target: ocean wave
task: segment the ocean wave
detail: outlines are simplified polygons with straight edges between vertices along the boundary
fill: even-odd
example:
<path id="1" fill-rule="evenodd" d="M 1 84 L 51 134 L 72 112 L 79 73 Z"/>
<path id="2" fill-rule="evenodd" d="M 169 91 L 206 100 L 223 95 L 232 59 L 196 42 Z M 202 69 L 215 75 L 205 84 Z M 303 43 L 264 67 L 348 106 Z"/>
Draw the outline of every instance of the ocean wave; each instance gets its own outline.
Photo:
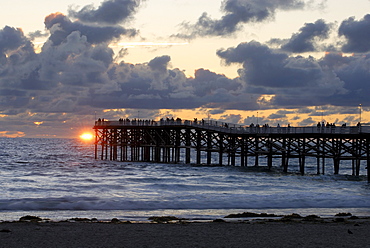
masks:
<path id="1" fill-rule="evenodd" d="M 197 197 L 195 198 L 190 196 L 179 199 L 175 197 L 146 200 L 141 199 L 126 199 L 123 197 L 117 197 L 108 199 L 93 197 L 73 197 L 51 198 L 28 198 L 8 200 L 0 200 L 0 211 L 32 211 L 85 210 L 147 210 L 170 209 L 262 209 L 271 209 L 319 208 L 368 208 L 370 204 L 370 200 L 359 197 L 352 197 L 351 201 L 343 199 L 337 199 L 333 197 L 329 198 L 323 196 L 312 201 L 310 197 L 302 197 L 281 199 L 273 198 L 269 196 L 246 197 L 241 195 L 238 200 L 233 200 L 227 197 L 223 199 L 215 199 L 210 196 Z"/>

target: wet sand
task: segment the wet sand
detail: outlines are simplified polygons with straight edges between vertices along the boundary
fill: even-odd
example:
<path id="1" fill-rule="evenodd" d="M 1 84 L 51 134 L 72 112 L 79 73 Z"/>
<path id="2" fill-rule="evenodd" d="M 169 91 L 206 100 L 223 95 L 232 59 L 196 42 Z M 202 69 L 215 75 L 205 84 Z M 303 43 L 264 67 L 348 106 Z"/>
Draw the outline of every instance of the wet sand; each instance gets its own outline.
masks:
<path id="1" fill-rule="evenodd" d="M 176 221 L 172 223 L 143 223 L 113 222 L 84 222 L 80 221 L 74 222 L 69 221 L 59 222 L 0 222 L 0 247 L 8 248 L 17 247 L 96 247 L 193 247 L 325 247 L 370 247 L 370 218 L 361 218 L 353 220 L 343 219 L 317 219 L 309 221 L 300 219 L 296 220 L 259 220 L 255 221 L 237 220 L 202 223 L 198 222 Z"/>

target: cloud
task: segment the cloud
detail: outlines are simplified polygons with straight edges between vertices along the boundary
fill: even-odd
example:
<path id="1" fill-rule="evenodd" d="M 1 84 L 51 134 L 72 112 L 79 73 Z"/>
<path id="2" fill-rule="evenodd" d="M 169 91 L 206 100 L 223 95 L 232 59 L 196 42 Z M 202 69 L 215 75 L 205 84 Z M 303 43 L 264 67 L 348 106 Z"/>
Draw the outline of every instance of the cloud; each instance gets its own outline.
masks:
<path id="1" fill-rule="evenodd" d="M 133 65 L 122 63 L 118 65 L 112 65 L 110 72 L 110 80 L 115 81 L 119 90 L 114 89 L 110 92 L 105 92 L 102 94 L 96 90 L 88 97 L 81 100 L 81 104 L 105 108 L 125 108 L 134 107 L 154 109 L 158 108 L 177 109 L 188 109 L 200 107 L 209 104 L 216 106 L 222 106 L 226 108 L 231 104 L 235 104 L 239 101 L 245 102 L 243 97 L 234 95 L 242 85 L 234 80 L 229 79 L 223 75 L 217 74 L 208 70 L 200 69 L 196 71 L 194 78 L 187 78 L 184 73 L 178 69 L 168 69 L 167 66 L 170 61 L 170 56 L 163 56 L 161 57 L 156 57 L 147 64 L 141 64 Z M 245 107 L 243 105 L 238 107 Z"/>
<path id="2" fill-rule="evenodd" d="M 338 105 L 343 105 L 356 106 L 360 103 L 369 103 L 368 93 L 370 90 L 370 85 L 366 82 L 370 82 L 370 54 L 364 54 L 353 56 L 345 56 L 339 53 L 328 53 L 320 60 L 320 64 L 324 67 L 326 67 L 334 73 L 345 83 L 343 87 L 349 92 L 343 97 L 338 97 L 329 99 L 333 104 Z"/>
<path id="3" fill-rule="evenodd" d="M 185 23 L 182 25 L 186 32 L 176 35 L 176 36 L 190 39 L 199 36 L 226 36 L 234 33 L 240 29 L 242 24 L 267 21 L 273 19 L 277 11 L 281 10 L 284 11 L 298 9 L 303 9 L 307 4 L 302 0 L 281 0 L 277 1 L 261 0 L 224 0 L 221 9 L 224 14 L 220 19 L 212 19 L 206 11 L 199 18 L 195 24 Z"/>
<path id="4" fill-rule="evenodd" d="M 76 18 L 81 22 L 106 24 L 113 25 L 121 23 L 133 17 L 136 12 L 142 1 L 138 0 L 107 0 L 102 2 L 100 6 L 96 8 L 92 5 L 85 6 L 79 10 L 75 8 L 70 7 L 68 13 L 70 17 Z"/>
<path id="5" fill-rule="evenodd" d="M 35 30 L 37 31 L 31 32 L 29 33 L 28 36 L 31 40 L 33 40 L 37 38 L 43 37 L 47 37 L 50 35 L 47 33 L 43 33 L 43 32 L 39 30 Z"/>
<path id="6" fill-rule="evenodd" d="M 189 80 L 194 89 L 194 93 L 199 97 L 204 97 L 202 96 L 210 95 L 219 89 L 224 89 L 227 91 L 235 92 L 242 88 L 241 84 L 235 80 L 229 79 L 223 75 L 212 72 L 208 70 L 202 69 L 198 69 L 195 73 L 195 77 L 193 80 Z"/>
<path id="7" fill-rule="evenodd" d="M 281 48 L 273 49 L 271 45 L 253 41 L 240 43 L 235 46 L 217 51 L 217 55 L 226 64 L 236 64 L 240 66 L 238 78 L 229 78 L 222 74 L 199 67 L 191 78 L 182 69 L 171 67 L 171 57 L 167 55 L 159 55 L 144 63 L 133 64 L 123 61 L 118 61 L 110 42 L 120 38 L 135 35 L 138 31 L 120 26 L 113 22 L 98 20 L 94 23 L 82 18 L 74 21 L 64 14 L 55 13 L 45 17 L 45 25 L 49 36 L 41 50 L 36 54 L 31 40 L 42 33 L 35 33 L 26 37 L 21 30 L 7 26 L 0 30 L 0 115 L 8 121 L 1 124 L 14 128 L 6 131 L 27 130 L 29 123 L 44 123 L 36 128 L 55 128 L 56 133 L 69 127 L 85 117 L 90 125 L 91 117 L 85 116 L 108 109 L 144 109 L 155 118 L 159 108 L 172 110 L 201 108 L 206 112 L 219 115 L 223 113 L 222 120 L 230 122 L 238 122 L 242 120 L 239 114 L 230 114 L 225 110 L 256 110 L 300 107 L 302 111 L 296 113 L 298 119 L 301 114 L 311 114 L 309 106 L 331 105 L 346 106 L 370 105 L 368 94 L 370 86 L 363 82 L 370 82 L 370 53 L 363 53 L 346 56 L 337 52 L 326 53 L 323 58 L 296 56 L 292 53 L 320 50 L 320 44 L 329 34 L 331 25 L 322 20 L 306 24 L 286 41 L 280 41 Z M 218 34 L 236 31 L 242 23 L 268 20 L 273 17 L 276 11 L 302 8 L 307 5 L 302 1 L 243 1 L 224 1 L 225 16 L 218 20 L 211 20 L 216 24 L 226 26 Z M 287 123 L 292 111 L 278 111 L 268 117 L 276 122 Z M 75 19 L 80 12 L 85 14 L 89 11 L 96 16 L 104 4 L 118 4 L 118 1 L 105 1 L 97 10 L 91 7 L 75 12 Z M 138 5 L 128 13 L 123 13 L 123 23 L 134 16 Z M 106 117 L 114 118 L 121 114 L 126 115 L 136 115 L 129 112 L 115 113 L 111 110 Z M 253 11 L 249 19 L 243 19 L 238 11 Z M 201 26 L 200 31 L 215 34 L 213 27 L 207 29 Z M 249 123 L 256 121 L 254 116 L 244 120 Z M 267 117 L 258 117 L 261 122 L 268 123 Z M 226 15 L 230 15 L 230 23 L 226 22 Z M 353 40 L 346 36 L 348 45 Z M 11 125 L 18 120 L 16 128 Z M 301 122 L 310 123 L 310 118 Z M 250 10 L 246 8 L 248 4 L 252 6 Z M 362 22 L 353 21 L 352 25 Z M 335 108 L 335 113 L 341 112 Z"/>
<path id="8" fill-rule="evenodd" d="M 279 89 L 280 88 L 292 88 L 312 86 L 318 86 L 319 80 L 325 76 L 323 70 L 317 63 L 314 58 L 305 58 L 300 56 L 294 57 L 290 57 L 284 53 L 278 53 L 271 49 L 267 46 L 255 41 L 247 43 L 241 43 L 236 47 L 225 50 L 221 49 L 216 53 L 227 63 L 241 63 L 243 66 L 242 76 L 249 86 L 261 86 Z"/>
<path id="9" fill-rule="evenodd" d="M 32 44 L 19 30 L 7 27 L 0 31 L 4 37 L 13 37 L 13 44 L 3 42 L 2 48 L 7 54 L 3 59 L 2 76 L 0 80 L 1 109 L 19 113 L 27 109 L 49 113 L 73 113 L 85 108 L 125 108 L 174 109 L 211 108 L 223 111 L 230 109 L 248 110 L 270 108 L 290 108 L 294 106 L 301 107 L 325 104 L 347 105 L 362 99 L 366 102 L 366 93 L 369 89 L 363 82 L 369 79 L 368 56 L 346 57 L 338 53 L 328 53 L 321 60 L 313 57 L 291 56 L 290 52 L 294 51 L 275 50 L 264 44 L 254 41 L 242 43 L 237 46 L 217 51 L 217 55 L 228 64 L 235 63 L 240 64 L 239 77 L 231 79 L 224 75 L 201 68 L 195 71 L 194 77 L 188 77 L 179 69 L 170 69 L 171 57 L 167 55 L 155 57 L 147 63 L 135 64 L 115 61 L 115 54 L 106 42 L 98 42 L 84 34 L 82 29 L 73 30 L 75 23 L 61 13 L 50 14 L 44 21 L 50 32 L 50 37 L 38 55 L 32 51 Z M 326 37 L 329 25 L 322 20 L 304 26 L 286 44 L 302 44 L 307 47 L 314 45 L 316 40 Z M 57 35 L 57 31 L 66 31 L 61 35 Z M 283 112 L 273 116 L 284 116 Z"/>
<path id="10" fill-rule="evenodd" d="M 32 77 L 32 70 L 37 66 L 33 63 L 37 55 L 35 54 L 33 44 L 24 36 L 23 32 L 19 29 L 17 29 L 6 26 L 0 32 L 0 65 L 0 86 L 3 91 L 14 92 L 20 92 L 23 90 L 18 88 L 23 85 L 26 89 L 28 85 L 27 77 Z"/>
<path id="11" fill-rule="evenodd" d="M 0 137 L 13 138 L 17 138 L 26 136 L 25 135 L 25 133 L 24 132 L 16 131 L 0 131 Z"/>
<path id="12" fill-rule="evenodd" d="M 310 116 L 309 118 L 303 120 L 298 123 L 298 126 L 312 126 L 318 123 L 316 122 L 318 121 L 313 120 Z"/>
<path id="13" fill-rule="evenodd" d="M 267 46 L 255 41 L 245 43 L 240 43 L 237 47 L 219 50 L 216 54 L 228 64 L 233 63 L 240 63 L 244 67 L 239 71 L 241 78 L 246 82 L 246 91 L 264 94 L 271 94 L 275 95 L 271 103 L 275 104 L 280 107 L 297 106 L 311 106 L 325 101 L 321 100 L 331 96 L 345 94 L 346 90 L 342 81 L 329 69 L 320 65 L 319 61 L 312 57 L 305 58 L 301 56 L 292 57 L 286 54 L 276 52 Z"/>
<path id="14" fill-rule="evenodd" d="M 5 52 L 14 50 L 18 48 L 27 44 L 28 42 L 21 29 L 18 29 L 7 26 L 5 26 L 0 32 L 0 53 L 4 53 Z"/>
<path id="15" fill-rule="evenodd" d="M 306 106 L 334 105 L 339 106 L 355 106 L 359 104 L 370 103 L 366 93 L 370 91 L 370 85 L 363 82 L 370 82 L 370 54 L 361 54 L 350 56 L 346 56 L 337 52 L 326 53 L 324 57 L 320 58 L 297 56 L 292 56 L 279 50 L 274 50 L 266 45 L 255 41 L 242 43 L 235 47 L 220 50 L 216 53 L 228 64 L 236 63 L 242 65 L 242 69 L 239 70 L 240 79 L 244 81 L 245 85 L 242 89 L 248 93 L 254 93 L 262 95 L 266 94 L 272 96 L 270 100 L 268 99 L 262 102 L 264 107 L 279 108 L 290 108 L 295 106 L 302 108 Z"/>
<path id="16" fill-rule="evenodd" d="M 43 50 L 39 57 L 40 66 L 39 73 L 41 79 L 56 82 L 63 82 L 63 84 L 76 86 L 89 85 L 96 83 L 102 83 L 107 82 L 105 76 L 106 71 L 113 61 L 113 51 L 104 44 L 93 45 L 88 43 L 86 37 L 81 35 L 77 30 L 68 35 L 64 41 L 64 42 L 56 46 L 54 44 L 46 43 L 43 48 Z"/>
<path id="17" fill-rule="evenodd" d="M 93 44 L 97 44 L 112 41 L 113 39 L 117 39 L 122 36 L 126 36 L 131 37 L 137 35 L 137 30 L 131 29 L 126 29 L 120 26 L 106 26 L 86 25 L 81 22 L 77 21 L 72 22 L 68 17 L 61 13 L 54 13 L 47 16 L 44 21 L 45 27 L 49 30 L 51 34 L 49 40 L 55 45 L 59 45 L 73 32 L 77 31 L 87 38 L 87 42 Z"/>
<path id="18" fill-rule="evenodd" d="M 356 52 L 361 53 L 370 51 L 370 14 L 366 14 L 360 21 L 356 21 L 353 17 L 347 19 L 342 22 L 339 28 L 338 32 L 340 36 L 344 36 L 346 39 L 346 43 L 342 47 L 342 52 Z"/>
<path id="19" fill-rule="evenodd" d="M 220 122 L 221 121 L 227 123 L 239 123 L 242 119 L 243 117 L 239 114 L 228 114 L 230 115 L 225 115 L 221 116 Z"/>
<path id="20" fill-rule="evenodd" d="M 148 65 L 153 71 L 157 71 L 163 73 L 165 73 L 167 70 L 168 65 L 171 59 L 170 56 L 165 55 L 163 56 L 157 57 L 151 60 L 148 64 Z"/>
<path id="21" fill-rule="evenodd" d="M 322 50 L 316 42 L 327 39 L 332 25 L 326 24 L 324 20 L 320 19 L 313 23 L 307 23 L 301 28 L 299 33 L 295 33 L 286 43 L 281 46 L 281 49 L 288 52 L 297 53 L 311 52 L 318 51 Z"/>
<path id="22" fill-rule="evenodd" d="M 278 110 L 276 113 L 270 114 L 267 118 L 271 120 L 278 120 L 287 118 L 287 114 L 291 114 L 295 112 L 284 110 Z"/>

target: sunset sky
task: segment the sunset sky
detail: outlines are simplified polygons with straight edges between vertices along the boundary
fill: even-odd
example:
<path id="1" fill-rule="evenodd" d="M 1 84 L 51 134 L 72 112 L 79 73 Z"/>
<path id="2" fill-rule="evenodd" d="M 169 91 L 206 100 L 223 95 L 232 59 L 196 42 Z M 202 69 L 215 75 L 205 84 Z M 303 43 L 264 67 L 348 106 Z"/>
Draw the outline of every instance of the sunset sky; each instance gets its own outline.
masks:
<path id="1" fill-rule="evenodd" d="M 159 119 L 163 117 L 179 117 L 183 119 L 204 118 L 242 124 L 256 123 L 258 114 L 260 124 L 303 126 L 311 126 L 322 120 L 332 123 L 354 125 L 360 120 L 364 123 L 370 122 L 369 108 L 370 100 L 370 0 L 140 0 L 73 1 L 25 0 L 15 0 L 2 3 L 0 16 L 0 137 L 77 137 L 83 130 L 91 130 L 95 118 L 114 120 L 122 118 Z"/>

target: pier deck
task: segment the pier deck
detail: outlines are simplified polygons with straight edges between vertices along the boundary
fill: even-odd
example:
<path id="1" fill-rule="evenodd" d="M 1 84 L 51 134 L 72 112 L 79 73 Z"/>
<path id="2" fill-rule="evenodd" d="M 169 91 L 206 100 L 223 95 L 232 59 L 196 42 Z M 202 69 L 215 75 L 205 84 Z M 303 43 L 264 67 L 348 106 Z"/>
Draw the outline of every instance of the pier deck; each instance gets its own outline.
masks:
<path id="1" fill-rule="evenodd" d="M 305 174 L 305 161 L 307 157 L 315 157 L 317 162 L 317 174 L 325 174 L 325 159 L 332 159 L 334 174 L 339 174 L 341 160 L 352 160 L 352 175 L 359 176 L 360 172 L 361 161 L 366 160 L 368 181 L 370 182 L 370 156 L 369 152 L 370 132 L 370 126 L 324 127 L 249 127 L 213 121 L 190 121 L 186 120 L 170 121 L 134 121 L 121 120 L 123 121 L 95 121 L 95 159 L 140 162 L 173 163 L 243 166 L 247 166 L 249 158 L 253 157 L 254 166 L 259 166 L 260 157 L 266 157 L 268 169 L 277 163 L 282 167 L 284 172 L 288 172 L 289 158 L 299 158 L 299 170 L 301 174 Z"/>

